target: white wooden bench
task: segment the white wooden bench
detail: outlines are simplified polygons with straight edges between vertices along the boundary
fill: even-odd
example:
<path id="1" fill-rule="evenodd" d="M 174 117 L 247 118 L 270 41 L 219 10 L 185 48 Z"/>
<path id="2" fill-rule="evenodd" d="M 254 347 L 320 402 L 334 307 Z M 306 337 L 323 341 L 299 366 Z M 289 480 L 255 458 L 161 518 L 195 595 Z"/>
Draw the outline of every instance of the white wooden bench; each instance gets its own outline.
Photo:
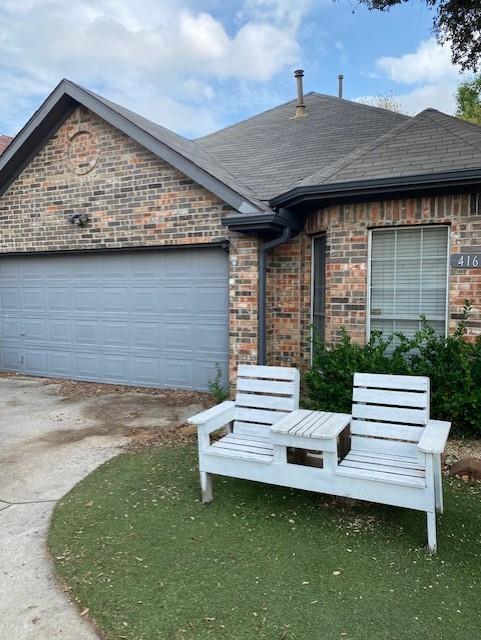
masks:
<path id="1" fill-rule="evenodd" d="M 270 464 L 273 459 L 273 449 L 270 432 L 271 426 L 299 407 L 299 371 L 294 368 L 247 365 L 240 365 L 238 369 L 236 401 L 226 401 L 190 418 L 189 423 L 197 425 L 198 433 L 199 463 L 202 495 L 203 503 L 212 500 L 212 484 L 211 473 L 251 479 L 262 479 L 262 471 L 258 477 L 245 476 L 246 463 L 252 463 L 256 466 Z M 218 440 L 211 442 L 211 433 L 227 426 L 229 433 Z"/>
<path id="2" fill-rule="evenodd" d="M 298 410 L 299 390 L 299 375 L 297 369 L 240 365 L 238 373 L 236 401 L 227 401 L 191 418 L 189 422 L 198 426 L 199 465 L 203 502 L 212 501 L 212 474 L 229 476 L 419 510 L 427 513 L 428 545 L 432 552 L 436 551 L 436 511 L 442 512 L 441 456 L 450 430 L 450 423 L 429 419 L 430 392 L 429 379 L 424 377 L 383 375 L 355 373 L 354 380 L 352 418 L 348 415 Z M 323 460 L 323 468 L 288 462 L 287 447 L 318 451 Z M 338 448 L 339 437 L 346 428 L 350 428 L 350 449 L 344 458 L 340 459 Z M 210 438 L 212 433 L 227 426 L 229 432 L 218 440 Z"/>
<path id="3" fill-rule="evenodd" d="M 390 497 L 381 501 L 389 504 L 422 510 L 427 512 L 428 546 L 432 552 L 436 552 L 436 511 L 443 512 L 441 459 L 450 429 L 451 423 L 430 419 L 430 380 L 426 377 L 355 373 L 354 378 L 352 417 L 350 429 L 351 445 L 348 453 L 335 470 L 336 474 L 347 479 L 354 485 L 362 481 L 368 481 L 372 493 L 373 487 L 390 487 Z M 378 501 L 375 496 L 366 499 Z"/>

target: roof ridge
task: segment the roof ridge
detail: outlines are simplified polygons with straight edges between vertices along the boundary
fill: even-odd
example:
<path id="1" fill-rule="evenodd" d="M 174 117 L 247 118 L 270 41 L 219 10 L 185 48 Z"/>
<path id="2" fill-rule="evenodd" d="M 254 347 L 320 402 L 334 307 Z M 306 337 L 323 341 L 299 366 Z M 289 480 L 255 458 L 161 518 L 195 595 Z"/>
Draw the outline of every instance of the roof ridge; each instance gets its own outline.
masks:
<path id="1" fill-rule="evenodd" d="M 412 116 L 399 113 L 378 107 L 361 103 L 351 100 L 332 95 L 315 91 L 311 91 L 304 94 L 304 96 L 313 96 L 338 102 L 342 104 L 347 104 L 362 108 L 368 108 L 379 112 L 385 114 L 402 118 L 412 118 Z M 207 139 L 210 137 L 229 130 L 239 125 L 247 122 L 276 110 L 289 104 L 296 102 L 296 97 L 292 99 L 252 115 L 244 119 L 221 128 L 203 136 L 193 139 L 194 142 Z"/>
<path id="2" fill-rule="evenodd" d="M 367 104 L 346 98 L 341 98 L 337 96 L 314 91 L 310 93 L 323 97 L 328 98 L 344 103 L 348 103 L 355 106 L 363 108 L 367 108 L 373 110 L 386 114 L 394 115 L 399 117 L 406 118 L 413 118 L 413 116 L 394 111 L 389 109 L 372 105 Z"/>
<path id="3" fill-rule="evenodd" d="M 414 124 L 418 122 L 417 117 L 426 115 L 424 110 L 420 113 L 397 125 L 391 130 L 372 141 L 358 147 L 342 158 L 338 160 L 319 172 L 314 173 L 300 180 L 297 184 L 301 184 L 312 176 L 319 176 L 324 182 L 342 169 L 349 165 L 351 162 L 360 158 L 367 153 L 384 144 L 389 140 L 395 138 L 400 132 L 410 128 Z"/>
<path id="4" fill-rule="evenodd" d="M 432 117 L 430 117 L 428 112 L 427 117 L 439 126 L 440 126 L 453 135 L 459 139 L 464 143 L 469 145 L 477 151 L 481 151 L 481 145 L 476 145 L 471 142 L 471 140 L 466 138 L 453 129 L 449 124 L 443 122 L 437 121 Z M 453 116 L 450 116 L 438 110 L 431 108 L 424 111 L 433 112 L 451 120 L 458 120 L 460 124 L 468 124 L 471 126 L 479 126 L 472 123 L 468 123 L 460 119 Z M 479 132 L 481 135 L 481 127 Z"/>

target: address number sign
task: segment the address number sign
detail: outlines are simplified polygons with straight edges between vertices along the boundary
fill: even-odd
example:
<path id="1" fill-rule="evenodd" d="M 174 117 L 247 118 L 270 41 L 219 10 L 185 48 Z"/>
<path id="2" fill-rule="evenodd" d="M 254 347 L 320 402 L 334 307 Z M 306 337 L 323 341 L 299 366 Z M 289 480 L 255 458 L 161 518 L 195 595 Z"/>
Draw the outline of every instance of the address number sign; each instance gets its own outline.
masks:
<path id="1" fill-rule="evenodd" d="M 481 253 L 477 254 L 473 253 L 461 253 L 451 255 L 450 260 L 452 268 L 465 269 L 472 269 L 481 268 Z"/>

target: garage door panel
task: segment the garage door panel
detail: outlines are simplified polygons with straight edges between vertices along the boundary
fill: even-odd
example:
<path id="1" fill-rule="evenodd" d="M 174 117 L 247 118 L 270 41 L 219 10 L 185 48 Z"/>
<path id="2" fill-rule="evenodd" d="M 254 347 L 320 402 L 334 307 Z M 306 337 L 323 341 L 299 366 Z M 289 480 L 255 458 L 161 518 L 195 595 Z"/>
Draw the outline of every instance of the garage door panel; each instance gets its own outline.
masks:
<path id="1" fill-rule="evenodd" d="M 100 339 L 100 329 L 99 322 L 88 320 L 74 320 L 74 343 L 80 345 L 100 345 L 103 343 Z"/>
<path id="2" fill-rule="evenodd" d="M 215 361 L 227 372 L 228 334 L 228 265 L 226 253 L 218 248 L 159 251 L 37 256 L 0 257 L 0 368 L 49 376 L 152 386 L 166 386 L 206 390 L 208 380 L 215 376 Z"/>
<path id="3" fill-rule="evenodd" d="M 215 287 L 203 285 L 197 288 L 195 292 L 196 300 L 196 306 L 198 313 L 209 315 L 218 315 L 222 317 L 225 311 L 225 289 L 220 286 Z"/>
<path id="4" fill-rule="evenodd" d="M 159 335 L 161 328 L 159 323 L 139 322 L 134 321 L 131 325 L 131 347 L 134 349 L 138 348 L 143 349 L 151 349 L 158 351 L 160 344 Z"/>
<path id="5" fill-rule="evenodd" d="M 95 380 L 99 378 L 100 369 L 99 365 L 100 355 L 94 352 L 77 352 L 73 354 L 73 364 L 74 370 L 80 378 L 87 379 L 91 379 Z"/>
<path id="6" fill-rule="evenodd" d="M 24 332 L 26 341 L 37 341 L 44 342 L 48 341 L 48 323 L 46 318 L 34 318 L 26 317 L 24 323 Z"/>
<path id="7" fill-rule="evenodd" d="M 48 354 L 45 350 L 41 349 L 36 349 L 26 348 L 24 351 L 24 360 L 25 372 L 33 374 L 40 374 L 45 371 L 48 367 L 48 359 L 47 361 Z"/>
<path id="8" fill-rule="evenodd" d="M 176 287 L 169 285 L 165 286 L 162 291 L 162 307 L 165 315 L 172 315 L 176 316 L 180 314 L 191 315 L 193 312 L 192 300 L 193 294 L 192 288 L 189 283 L 186 285 L 182 284 Z"/>
<path id="9" fill-rule="evenodd" d="M 8 283 L 10 281 L 16 282 L 22 278 L 21 263 L 15 261 L 7 260 L 2 260 L 0 263 L 0 282 Z"/>
<path id="10" fill-rule="evenodd" d="M 162 258 L 162 274 L 165 281 L 172 280 L 179 283 L 183 281 L 190 283 L 195 272 L 195 266 L 193 258 L 193 252 L 186 250 L 184 259 L 180 260 L 179 261 L 178 252 L 171 250 L 173 251 L 166 251 Z"/>
<path id="11" fill-rule="evenodd" d="M 224 322 L 211 322 L 209 323 L 198 323 L 195 328 L 195 342 L 198 346 L 198 353 L 214 356 L 222 358 L 223 352 L 220 345 L 228 340 L 228 332 Z"/>
<path id="12" fill-rule="evenodd" d="M 193 388 L 193 384 L 192 371 L 193 369 L 191 360 L 171 359 L 165 359 L 165 373 L 166 385 L 170 387 L 182 388 L 189 389 Z"/>
<path id="13" fill-rule="evenodd" d="M 23 331 L 22 327 L 22 323 L 20 319 L 16 317 L 8 318 L 10 317 L 4 317 L 1 323 L 1 335 L 2 339 L 7 340 L 17 340 L 21 339 Z"/>
<path id="14" fill-rule="evenodd" d="M 21 290 L 15 287 L 2 287 L 0 294 L 0 310 L 6 310 L 17 311 L 21 310 Z"/>
<path id="15" fill-rule="evenodd" d="M 73 298 L 73 310 L 77 311 L 94 313 L 98 311 L 99 307 L 97 288 L 89 287 L 79 287 L 72 290 Z"/>
<path id="16" fill-rule="evenodd" d="M 159 359 L 153 357 L 132 355 L 131 359 L 132 373 L 133 380 L 135 384 L 144 385 L 151 385 L 155 386 L 161 378 L 159 370 Z"/>
<path id="17" fill-rule="evenodd" d="M 122 313 L 127 312 L 128 308 L 127 301 L 127 296 L 128 290 L 119 286 L 115 287 L 102 287 L 100 292 L 101 298 L 102 310 L 109 313 Z"/>
<path id="18" fill-rule="evenodd" d="M 192 353 L 195 351 L 194 342 L 194 335 L 192 323 L 172 322 L 166 321 L 163 326 L 163 335 L 165 342 L 165 349 L 167 353 L 177 352 L 182 356 L 187 352 Z"/>
<path id="19" fill-rule="evenodd" d="M 2 350 L 2 366 L 5 370 L 9 370 L 16 371 L 23 369 L 23 348 L 19 347 L 9 346 L 11 347 L 4 347 Z"/>
<path id="20" fill-rule="evenodd" d="M 139 314 L 137 313 L 148 314 L 157 314 L 160 312 L 159 297 L 159 292 L 157 287 L 149 287 L 135 286 L 130 288 L 129 303 L 129 312 Z"/>
<path id="21" fill-rule="evenodd" d="M 48 323 L 48 341 L 56 343 L 64 343 L 68 344 L 72 342 L 71 327 L 71 321 L 68 319 L 55 319 L 50 317 Z"/>
<path id="22" fill-rule="evenodd" d="M 45 299 L 45 289 L 38 287 L 27 287 L 23 289 L 22 302 L 23 300 L 23 309 L 28 311 L 33 310 L 42 310 L 46 308 Z"/>
<path id="23" fill-rule="evenodd" d="M 108 346 L 124 348 L 124 350 L 129 343 L 129 323 L 126 321 L 116 321 L 104 320 L 102 323 L 102 332 L 101 343 Z"/>
<path id="24" fill-rule="evenodd" d="M 71 256 L 71 278 L 78 282 L 90 280 L 97 282 L 102 272 L 102 260 L 103 256 L 91 254 L 87 256 L 80 254 Z"/>
<path id="25" fill-rule="evenodd" d="M 129 374 L 129 358 L 125 355 L 115 355 L 109 354 L 104 357 L 104 368 L 103 373 L 106 380 L 123 382 L 130 377 Z"/>
<path id="26" fill-rule="evenodd" d="M 60 287 L 53 286 L 48 288 L 47 293 L 47 309 L 50 311 L 68 311 L 72 308 L 72 303 L 71 290 L 69 286 Z"/>

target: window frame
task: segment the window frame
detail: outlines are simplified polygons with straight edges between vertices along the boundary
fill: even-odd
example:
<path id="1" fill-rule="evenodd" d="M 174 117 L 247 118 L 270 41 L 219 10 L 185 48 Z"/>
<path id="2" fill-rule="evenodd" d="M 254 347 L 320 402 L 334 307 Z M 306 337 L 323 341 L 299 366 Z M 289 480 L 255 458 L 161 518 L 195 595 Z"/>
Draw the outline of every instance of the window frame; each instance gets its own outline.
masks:
<path id="1" fill-rule="evenodd" d="M 315 241 L 320 238 L 324 238 L 325 242 L 324 255 L 324 338 L 325 340 L 326 322 L 326 303 L 327 281 L 327 274 L 326 270 L 327 262 L 327 232 L 324 231 L 311 237 L 311 289 L 310 312 L 310 335 L 311 339 L 310 352 L 310 359 L 312 363 L 313 349 L 313 344 L 312 339 L 314 323 L 314 308 L 315 284 L 315 262 L 314 258 L 315 254 Z"/>
<path id="2" fill-rule="evenodd" d="M 373 227 L 368 229 L 368 245 L 367 284 L 366 307 L 366 342 L 370 341 L 371 331 L 371 282 L 372 260 L 372 240 L 373 232 L 377 232 L 376 233 L 402 229 L 415 229 L 441 227 L 447 229 L 447 242 L 446 261 L 447 265 L 446 274 L 446 289 L 445 308 L 444 331 L 444 336 L 448 336 L 449 324 L 449 293 L 450 271 L 451 235 L 451 224 L 430 224 L 408 225 L 395 225 L 380 227 Z"/>

